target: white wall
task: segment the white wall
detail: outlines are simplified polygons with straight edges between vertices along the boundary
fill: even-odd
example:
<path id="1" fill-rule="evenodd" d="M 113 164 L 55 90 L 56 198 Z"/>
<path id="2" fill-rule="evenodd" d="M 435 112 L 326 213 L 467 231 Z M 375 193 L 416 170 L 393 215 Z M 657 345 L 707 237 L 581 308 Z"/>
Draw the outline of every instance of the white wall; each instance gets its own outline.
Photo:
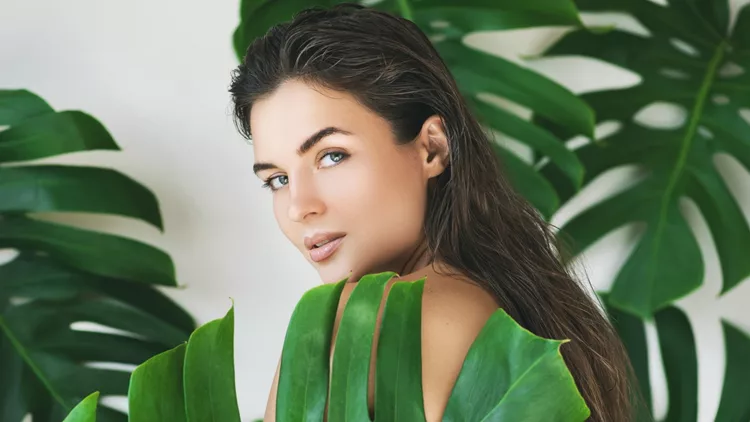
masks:
<path id="1" fill-rule="evenodd" d="M 230 71 L 237 63 L 231 47 L 231 36 L 237 22 L 239 0 L 216 2 L 164 0 L 113 2 L 89 0 L 4 0 L 0 9 L 0 88 L 26 88 L 42 96 L 56 109 L 81 109 L 100 119 L 123 148 L 123 152 L 99 152 L 69 155 L 52 161 L 110 166 L 123 171 L 151 188 L 160 200 L 165 223 L 164 234 L 142 223 L 122 218 L 81 215 L 55 216 L 60 220 L 140 239 L 166 249 L 175 261 L 179 281 L 185 288 L 170 293 L 203 323 L 223 315 L 235 299 L 236 325 L 237 388 L 243 420 L 261 416 L 291 311 L 303 292 L 319 283 L 314 271 L 280 233 L 273 218 L 269 194 L 259 188 L 260 182 L 251 174 L 252 148 L 237 135 L 232 124 L 228 88 Z M 706 260 L 706 284 L 682 302 L 695 326 L 699 345 L 700 421 L 710 421 L 717 409 L 724 367 L 723 342 L 718 318 L 726 317 L 750 332 L 750 313 L 743 310 L 750 295 L 750 281 L 717 301 L 721 272 L 705 223 L 688 204 L 686 210 L 699 235 Z M 575 60 L 533 62 L 531 66 L 581 92 L 608 84 L 633 83 L 634 76 L 600 64 Z M 596 288 L 608 288 L 631 245 L 627 228 L 605 238 L 586 252 L 586 269 Z M 472 41 L 506 56 L 535 52 L 554 30 L 514 31 L 500 36 L 476 36 Z M 719 161 L 746 214 L 750 215 L 750 176 L 730 159 Z M 561 223 L 576 209 L 599 198 L 605 190 L 621 182 L 628 172 L 616 172 L 587 189 L 579 200 L 562 210 L 554 222 Z M 664 384 L 656 355 L 654 361 L 657 410 L 666 408 Z M 732 0 L 734 8 L 747 0 Z"/>

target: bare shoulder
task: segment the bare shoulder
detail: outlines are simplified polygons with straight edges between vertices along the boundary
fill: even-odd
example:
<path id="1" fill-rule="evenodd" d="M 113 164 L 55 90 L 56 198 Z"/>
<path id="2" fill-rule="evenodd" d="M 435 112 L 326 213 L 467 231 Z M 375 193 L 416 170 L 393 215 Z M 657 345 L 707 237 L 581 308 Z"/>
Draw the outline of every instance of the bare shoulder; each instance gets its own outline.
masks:
<path id="1" fill-rule="evenodd" d="M 441 421 L 451 392 L 470 347 L 490 317 L 499 307 L 490 294 L 480 287 L 462 278 L 451 276 L 432 275 L 427 277 L 423 299 L 422 322 L 422 356 L 423 390 L 425 406 L 425 415 L 428 422 Z"/>

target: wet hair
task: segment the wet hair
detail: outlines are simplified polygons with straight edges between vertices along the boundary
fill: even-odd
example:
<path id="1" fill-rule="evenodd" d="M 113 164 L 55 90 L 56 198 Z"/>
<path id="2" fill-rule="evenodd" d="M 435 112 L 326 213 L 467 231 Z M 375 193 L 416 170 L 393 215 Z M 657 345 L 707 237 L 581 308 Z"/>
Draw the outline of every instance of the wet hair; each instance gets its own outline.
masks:
<path id="1" fill-rule="evenodd" d="M 548 224 L 531 205 L 511 187 L 492 148 L 492 139 L 469 108 L 449 70 L 426 35 L 412 21 L 349 2 L 328 8 L 313 7 L 300 11 L 289 21 L 274 26 L 251 43 L 241 64 L 233 71 L 231 85 L 235 122 L 240 132 L 248 139 L 252 138 L 249 116 L 253 103 L 270 95 L 285 81 L 296 80 L 350 94 L 362 104 L 388 121 L 399 144 L 410 143 L 416 138 L 426 118 L 432 115 L 440 115 L 449 144 L 449 166 L 430 184 L 424 226 L 428 247 L 432 257 L 448 264 L 492 295 L 500 306 L 525 328 L 542 337 L 572 340 L 561 347 L 564 359 L 591 411 L 591 421 L 613 422 L 630 421 L 634 383 L 629 382 L 631 370 L 627 355 L 617 334 L 596 301 L 563 263 L 562 248 Z"/>

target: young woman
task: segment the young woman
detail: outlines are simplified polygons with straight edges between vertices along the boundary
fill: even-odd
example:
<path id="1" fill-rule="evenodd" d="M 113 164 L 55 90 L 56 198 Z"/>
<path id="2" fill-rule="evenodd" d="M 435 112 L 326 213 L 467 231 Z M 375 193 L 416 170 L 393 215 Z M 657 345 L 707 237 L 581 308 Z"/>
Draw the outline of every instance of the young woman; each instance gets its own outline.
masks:
<path id="1" fill-rule="evenodd" d="M 392 270 L 401 276 L 394 280 L 413 281 L 427 276 L 423 300 L 423 395 L 427 422 L 440 421 L 468 349 L 491 314 L 500 306 L 529 330 L 542 337 L 573 340 L 562 347 L 564 357 L 591 412 L 591 421 L 616 422 L 630 420 L 628 361 L 618 337 L 594 301 L 561 264 L 549 228 L 532 207 L 512 189 L 501 173 L 488 137 L 464 101 L 451 74 L 425 35 L 411 21 L 352 4 L 342 4 L 329 9 L 313 8 L 298 13 L 293 20 L 276 26 L 251 44 L 241 65 L 234 71 L 231 87 L 236 121 L 242 134 L 252 140 L 255 158 L 254 171 L 271 192 L 276 220 L 284 234 L 317 270 L 325 284 L 349 278 L 339 306 L 339 316 L 357 280 L 363 275 Z M 278 368 L 264 420 L 274 421 Z M 368 397 L 372 414 L 375 360 L 373 352 Z"/>

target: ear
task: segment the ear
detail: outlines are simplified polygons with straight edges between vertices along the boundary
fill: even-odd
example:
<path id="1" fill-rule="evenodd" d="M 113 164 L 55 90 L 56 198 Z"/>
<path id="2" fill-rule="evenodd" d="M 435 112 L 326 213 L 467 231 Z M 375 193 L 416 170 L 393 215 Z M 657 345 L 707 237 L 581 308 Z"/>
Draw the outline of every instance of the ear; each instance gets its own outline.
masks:
<path id="1" fill-rule="evenodd" d="M 426 179 L 430 179 L 439 175 L 446 169 L 450 161 L 450 148 L 442 120 L 439 115 L 433 115 L 426 119 L 416 139 L 416 143 Z"/>

